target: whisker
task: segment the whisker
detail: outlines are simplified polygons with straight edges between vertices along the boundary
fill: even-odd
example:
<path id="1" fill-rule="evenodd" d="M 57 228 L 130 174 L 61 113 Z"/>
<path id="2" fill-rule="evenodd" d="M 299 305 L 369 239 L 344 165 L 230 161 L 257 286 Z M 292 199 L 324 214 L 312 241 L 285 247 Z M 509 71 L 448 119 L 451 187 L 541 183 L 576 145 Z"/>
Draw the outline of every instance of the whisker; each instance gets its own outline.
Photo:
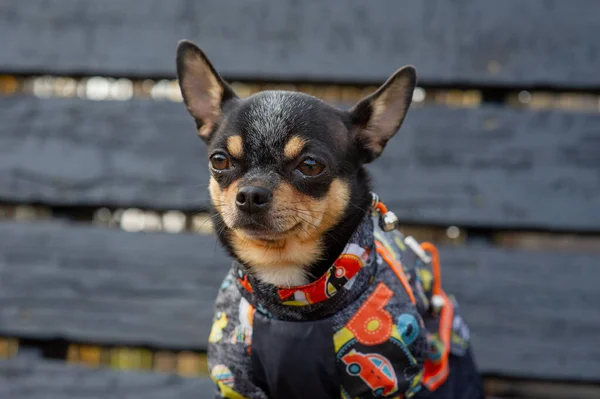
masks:
<path id="1" fill-rule="evenodd" d="M 311 215 L 315 213 L 318 214 L 325 214 L 328 212 L 324 211 L 314 211 L 316 210 L 311 211 L 300 209 L 295 208 L 291 208 L 290 210 L 301 213 L 309 215 Z"/>
<path id="2" fill-rule="evenodd" d="M 296 217 L 303 221 L 304 222 L 308 224 L 317 230 L 318 228 L 319 227 L 312 222 L 298 215 Z"/>
<path id="3" fill-rule="evenodd" d="M 357 209 L 361 211 L 365 211 L 365 209 L 364 209 L 350 201 L 350 199 L 348 199 L 348 204 L 353 206 Z"/>
<path id="4" fill-rule="evenodd" d="M 226 227 L 225 223 L 222 223 L 221 227 L 220 225 L 218 231 L 216 235 L 216 237 L 220 236 L 220 234 L 224 231 Z M 213 259 L 216 255 L 216 247 L 219 240 L 217 239 L 215 239 L 215 243 L 213 251 Z"/>
<path id="5" fill-rule="evenodd" d="M 300 219 L 306 223 L 307 223 L 317 230 L 318 230 L 318 226 L 317 226 L 313 223 L 305 219 L 300 216 L 296 216 Z M 329 236 L 333 239 L 339 244 L 341 244 L 341 242 L 337 240 L 334 236 L 330 235 Z"/>
<path id="6" fill-rule="evenodd" d="M 317 241 L 304 227 L 300 225 L 299 227 L 313 240 L 313 242 L 317 243 Z"/>
<path id="7" fill-rule="evenodd" d="M 330 222 L 334 221 L 334 217 L 324 212 L 323 213 L 322 221 L 329 223 Z M 303 215 L 311 217 L 314 216 L 310 213 L 304 212 L 297 212 L 301 215 Z M 316 228 L 316 226 L 312 225 Z"/>
<path id="8" fill-rule="evenodd" d="M 208 221 L 209 222 L 213 222 L 224 223 L 219 217 L 221 215 L 210 215 L 199 227 L 199 229 L 202 229 Z M 213 228 L 215 227 L 213 223 Z"/>

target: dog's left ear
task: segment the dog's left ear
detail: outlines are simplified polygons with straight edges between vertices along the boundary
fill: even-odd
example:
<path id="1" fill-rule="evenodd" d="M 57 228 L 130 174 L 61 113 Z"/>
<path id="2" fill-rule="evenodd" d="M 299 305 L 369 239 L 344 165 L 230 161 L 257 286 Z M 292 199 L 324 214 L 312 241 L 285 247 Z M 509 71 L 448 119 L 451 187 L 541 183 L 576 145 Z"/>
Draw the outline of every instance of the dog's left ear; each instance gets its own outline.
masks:
<path id="1" fill-rule="evenodd" d="M 189 112 L 195 118 L 198 129 L 198 134 L 204 141 L 209 142 L 215 128 L 222 118 L 222 110 L 225 103 L 238 98 L 233 90 L 218 74 L 206 56 L 196 45 L 189 41 L 183 40 L 178 43 L 176 60 L 178 81 L 185 104 Z"/>
<path id="2" fill-rule="evenodd" d="M 394 73 L 379 89 L 356 104 L 349 112 L 355 137 L 364 156 L 363 162 L 368 163 L 379 157 L 389 139 L 393 137 L 400 127 L 412 100 L 413 93 L 416 83 L 416 72 L 412 66 L 405 66 Z"/>

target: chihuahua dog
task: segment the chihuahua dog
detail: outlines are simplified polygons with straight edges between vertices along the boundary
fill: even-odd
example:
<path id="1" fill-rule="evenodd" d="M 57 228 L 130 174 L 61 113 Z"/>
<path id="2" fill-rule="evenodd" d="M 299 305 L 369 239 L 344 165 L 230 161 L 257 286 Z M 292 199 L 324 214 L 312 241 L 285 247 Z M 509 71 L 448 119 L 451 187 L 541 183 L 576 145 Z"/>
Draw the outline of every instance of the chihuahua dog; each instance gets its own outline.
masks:
<path id="1" fill-rule="evenodd" d="M 377 159 L 401 125 L 409 107 L 416 82 L 415 69 L 409 66 L 399 69 L 379 89 L 346 112 L 304 93 L 266 90 L 242 100 L 220 76 L 202 51 L 188 40 L 178 44 L 176 63 L 179 83 L 185 105 L 195 121 L 198 135 L 208 146 L 210 177 L 209 187 L 218 239 L 233 257 L 233 267 L 224 280 L 217 299 L 214 322 L 209 339 L 208 364 L 220 398 L 292 399 L 433 397 L 438 398 L 483 398 L 481 383 L 470 352 L 468 328 L 460 316 L 457 303 L 441 290 L 437 252 L 433 244 L 420 244 L 395 229 L 395 217 L 372 192 L 369 178 L 364 165 Z"/>

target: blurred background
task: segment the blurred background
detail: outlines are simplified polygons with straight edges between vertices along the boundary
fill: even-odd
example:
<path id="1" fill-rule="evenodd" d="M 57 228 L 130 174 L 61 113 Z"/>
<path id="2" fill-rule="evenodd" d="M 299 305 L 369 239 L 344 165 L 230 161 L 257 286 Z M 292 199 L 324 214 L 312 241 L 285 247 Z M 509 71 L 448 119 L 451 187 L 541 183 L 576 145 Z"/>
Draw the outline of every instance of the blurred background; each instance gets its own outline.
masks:
<path id="1" fill-rule="evenodd" d="M 371 165 L 377 193 L 401 219 L 403 233 L 440 244 L 444 289 L 457 296 L 470 328 L 476 359 L 484 375 L 487 395 L 499 398 L 600 398 L 600 41 L 600 2 L 592 0 L 446 0 L 314 1 L 218 0 L 0 0 L 0 399 L 210 398 L 213 391 L 206 367 L 206 344 L 212 321 L 213 300 L 230 263 L 215 240 L 209 218 L 205 148 L 183 106 L 175 77 L 175 46 L 181 38 L 196 41 L 241 97 L 267 89 L 303 91 L 340 106 L 349 106 L 373 90 L 401 65 L 415 64 L 420 79 L 404 126 L 379 161 Z"/>

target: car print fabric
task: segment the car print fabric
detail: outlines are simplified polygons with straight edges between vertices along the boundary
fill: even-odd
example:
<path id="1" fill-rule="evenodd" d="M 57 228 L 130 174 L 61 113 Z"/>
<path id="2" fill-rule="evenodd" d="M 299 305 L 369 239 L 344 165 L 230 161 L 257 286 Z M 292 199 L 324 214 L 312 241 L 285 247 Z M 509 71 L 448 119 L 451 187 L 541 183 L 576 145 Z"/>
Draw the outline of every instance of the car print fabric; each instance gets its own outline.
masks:
<path id="1" fill-rule="evenodd" d="M 433 275 L 429 266 L 405 242 L 399 231 L 383 232 L 380 228 L 378 214 L 366 216 L 342 253 L 326 274 L 313 283 L 298 287 L 284 288 L 261 283 L 236 260 L 222 285 L 216 302 L 215 317 L 209 340 L 209 368 L 218 390 L 217 397 L 234 399 L 299 398 L 379 398 L 420 397 L 443 386 L 449 375 L 449 357 L 470 356 L 468 327 L 461 317 L 454 299 L 444 294 L 445 304 L 441 312 L 434 311 L 432 304 Z"/>

